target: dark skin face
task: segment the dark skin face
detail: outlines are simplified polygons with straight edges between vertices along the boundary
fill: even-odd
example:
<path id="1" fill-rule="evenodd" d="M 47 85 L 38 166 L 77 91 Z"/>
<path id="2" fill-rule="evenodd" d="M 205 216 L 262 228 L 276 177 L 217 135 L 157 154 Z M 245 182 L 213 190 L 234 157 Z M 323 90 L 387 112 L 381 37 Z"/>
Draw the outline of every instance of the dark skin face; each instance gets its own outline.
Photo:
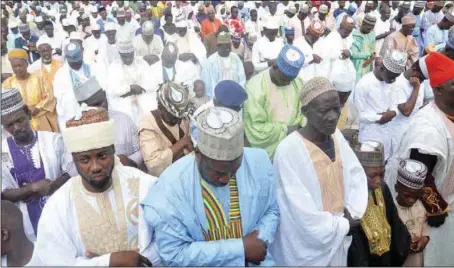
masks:
<path id="1" fill-rule="evenodd" d="M 409 207 L 413 206 L 416 202 L 422 195 L 422 189 L 418 190 L 419 189 L 415 189 L 409 188 L 403 185 L 399 182 L 397 182 L 395 186 L 395 189 L 397 193 L 396 200 L 399 205 L 405 207 Z"/>
<path id="2" fill-rule="evenodd" d="M 268 5 L 270 14 L 273 16 L 276 14 L 277 8 L 277 3 L 275 2 L 269 2 Z"/>
<path id="3" fill-rule="evenodd" d="M 142 34 L 142 39 L 146 42 L 144 43 L 150 44 L 153 40 L 154 35 L 146 35 Z"/>
<path id="4" fill-rule="evenodd" d="M 222 187 L 227 185 L 231 177 L 234 176 L 241 165 L 242 161 L 242 155 L 236 159 L 232 161 L 220 161 L 209 158 L 203 155 L 199 152 L 196 152 L 196 159 L 198 164 L 198 168 L 201 175 L 204 180 L 214 186 L 218 187 Z"/>
<path id="5" fill-rule="evenodd" d="M 18 79 L 26 79 L 28 76 L 29 75 L 27 71 L 28 63 L 26 60 L 20 59 L 11 59 L 10 62 L 14 73 Z"/>
<path id="6" fill-rule="evenodd" d="M 351 91 L 349 92 L 342 92 L 338 91 L 339 100 L 340 102 L 341 108 L 343 108 L 347 101 L 351 93 Z"/>
<path id="7" fill-rule="evenodd" d="M 324 21 L 326 17 L 326 14 L 320 13 L 319 11 L 318 16 L 321 21 Z"/>
<path id="8" fill-rule="evenodd" d="M 276 64 L 270 69 L 270 76 L 273 83 L 278 86 L 284 86 L 288 85 L 295 79 L 294 77 L 290 77 L 282 73 L 278 68 Z"/>
<path id="9" fill-rule="evenodd" d="M 214 10 L 209 10 L 207 14 L 210 21 L 214 21 L 215 17 L 215 13 Z"/>
<path id="10" fill-rule="evenodd" d="M 452 79 L 441 85 L 436 87 L 433 89 L 435 102 L 440 109 L 441 110 L 445 113 L 450 116 L 454 116 L 454 79 Z"/>
<path id="11" fill-rule="evenodd" d="M 266 29 L 265 32 L 265 36 L 270 40 L 268 41 L 273 42 L 276 38 L 278 33 L 278 29 Z"/>
<path id="12" fill-rule="evenodd" d="M 30 40 L 31 36 L 30 31 L 26 31 L 28 32 L 23 32 L 21 33 L 24 39 L 26 40 Z"/>
<path id="13" fill-rule="evenodd" d="M 418 7 L 414 7 L 412 13 L 415 15 L 420 15 L 423 9 L 423 8 Z"/>
<path id="14" fill-rule="evenodd" d="M 258 15 L 257 11 L 255 10 L 254 10 L 250 12 L 250 16 L 252 21 L 257 21 Z"/>
<path id="15" fill-rule="evenodd" d="M 308 28 L 306 31 L 306 35 L 305 38 L 309 43 L 310 44 L 312 45 L 313 44 L 319 40 L 320 36 L 314 33 Z"/>
<path id="16" fill-rule="evenodd" d="M 378 72 L 379 73 L 382 80 L 388 84 L 390 84 L 394 83 L 396 79 L 400 74 L 394 73 L 388 70 L 383 66 L 383 65 L 379 67 Z"/>
<path id="17" fill-rule="evenodd" d="M 183 27 L 185 28 L 177 28 L 178 35 L 181 37 L 184 37 L 186 35 L 187 31 L 187 27 Z"/>
<path id="18" fill-rule="evenodd" d="M 38 50 L 41 57 L 42 63 L 46 64 L 50 64 L 52 60 L 52 47 L 48 44 L 43 44 L 38 47 Z"/>
<path id="19" fill-rule="evenodd" d="M 88 99 L 84 101 L 88 106 L 93 107 L 100 107 L 105 109 L 108 110 L 108 103 L 105 91 L 101 90 L 100 90 L 97 92 Z"/>
<path id="20" fill-rule="evenodd" d="M 445 30 L 449 30 L 453 25 L 454 27 L 454 23 L 452 22 L 451 22 L 445 18 L 443 18 L 441 22 L 438 24 L 440 29 Z"/>
<path id="21" fill-rule="evenodd" d="M 44 27 L 44 31 L 45 31 L 47 36 L 51 38 L 54 36 L 54 29 L 53 25 L 49 24 L 48 24 Z"/>
<path id="22" fill-rule="evenodd" d="M 174 116 L 165 109 L 162 105 L 158 104 L 158 109 L 164 122 L 171 126 L 174 126 L 181 123 L 181 119 L 178 118 Z"/>
<path id="23" fill-rule="evenodd" d="M 389 8 L 381 8 L 380 11 L 381 19 L 382 21 L 386 21 L 390 18 L 391 14 L 391 12 Z"/>
<path id="24" fill-rule="evenodd" d="M 439 13 L 437 12 L 441 11 L 442 7 L 440 6 L 436 6 L 436 5 L 430 10 L 434 13 Z"/>
<path id="25" fill-rule="evenodd" d="M 308 124 L 312 130 L 326 136 L 331 136 L 335 132 L 338 120 L 340 116 L 341 111 L 339 98 L 337 91 L 330 91 L 322 94 L 310 102 L 307 106 L 302 108 L 302 111 L 308 120 Z"/>
<path id="26" fill-rule="evenodd" d="M 238 8 L 232 8 L 231 11 L 231 17 L 232 19 L 236 19 L 238 16 Z"/>
<path id="27" fill-rule="evenodd" d="M 26 109 L 22 109 L 18 111 L 1 117 L 1 123 L 3 127 L 9 134 L 13 136 L 16 142 L 22 144 L 26 144 L 30 143 L 33 139 L 33 131 L 30 125 L 31 114 Z"/>
<path id="28" fill-rule="evenodd" d="M 360 32 L 364 34 L 369 34 L 374 28 L 375 27 L 371 25 L 366 23 L 363 23 L 360 28 Z"/>
<path id="29" fill-rule="evenodd" d="M 405 25 L 402 25 L 401 32 L 404 36 L 408 36 L 411 35 L 415 27 L 415 24 L 409 24 Z"/>
<path id="30" fill-rule="evenodd" d="M 79 70 L 81 67 L 83 63 L 82 59 L 81 61 L 77 62 L 68 62 L 68 64 L 71 68 L 75 70 Z"/>
<path id="31" fill-rule="evenodd" d="M 18 27 L 13 27 L 15 28 L 11 28 L 11 30 L 13 34 L 17 34 L 18 32 Z"/>
<path id="32" fill-rule="evenodd" d="M 165 24 L 169 24 L 168 25 L 172 24 L 173 16 L 171 15 L 166 15 L 165 18 Z"/>
<path id="33" fill-rule="evenodd" d="M 365 9 L 365 13 L 369 13 L 374 10 L 374 4 L 366 4 Z"/>
<path id="34" fill-rule="evenodd" d="M 126 18 L 124 17 L 117 17 L 118 24 L 122 26 L 125 24 L 126 20 Z"/>
<path id="35" fill-rule="evenodd" d="M 203 81 L 201 80 L 196 80 L 194 83 L 194 92 L 196 96 L 196 97 L 200 98 L 204 96 L 205 94 L 205 86 Z"/>
<path id="36" fill-rule="evenodd" d="M 339 6 L 342 10 L 345 6 L 345 1 L 338 1 L 339 5 Z"/>
<path id="37" fill-rule="evenodd" d="M 109 44 L 114 44 L 116 41 L 116 31 L 114 30 L 110 30 L 112 31 L 106 31 L 105 34 L 108 40 Z"/>
<path id="38" fill-rule="evenodd" d="M 338 31 L 342 38 L 346 38 L 350 35 L 354 28 L 354 24 L 350 24 L 350 23 L 343 21 L 345 22 L 342 22 L 341 26 L 340 26 Z"/>
<path id="39" fill-rule="evenodd" d="M 92 30 L 92 32 L 93 36 L 97 39 L 99 39 L 101 35 L 101 31 L 99 30 Z"/>
<path id="40" fill-rule="evenodd" d="M 285 36 L 287 40 L 288 45 L 289 44 L 293 44 L 294 38 L 295 38 L 294 34 L 286 34 Z"/>
<path id="41" fill-rule="evenodd" d="M 44 26 L 44 22 L 37 22 L 35 23 L 38 29 L 41 30 L 42 30 Z"/>
<path id="42" fill-rule="evenodd" d="M 103 192 L 109 188 L 112 183 L 112 179 L 111 175 L 114 167 L 114 162 L 115 150 L 113 144 L 112 146 L 106 147 L 99 149 L 92 150 L 84 152 L 72 153 L 74 163 L 78 172 L 83 179 L 83 184 L 86 189 L 91 192 Z"/>
<path id="43" fill-rule="evenodd" d="M 385 172 L 385 168 L 386 167 L 383 166 L 379 167 L 364 167 L 365 172 L 368 180 L 368 188 L 370 191 L 374 191 L 376 189 L 380 187 L 384 179 Z"/>
<path id="44" fill-rule="evenodd" d="M 120 53 L 121 61 L 122 59 L 123 64 L 128 66 L 132 64 L 134 60 L 134 52 L 130 52 L 132 53 Z"/>
<path id="45" fill-rule="evenodd" d="M 301 11 L 298 13 L 298 17 L 300 20 L 304 20 L 308 15 L 308 13 L 306 12 Z"/>
<path id="46" fill-rule="evenodd" d="M 453 61 L 454 59 L 454 49 L 449 47 L 450 46 L 445 46 L 445 48 L 443 52 L 443 54 L 452 59 Z"/>
<path id="47" fill-rule="evenodd" d="M 217 49 L 219 56 L 224 57 L 228 57 L 231 51 L 231 44 L 218 44 L 217 47 Z"/>

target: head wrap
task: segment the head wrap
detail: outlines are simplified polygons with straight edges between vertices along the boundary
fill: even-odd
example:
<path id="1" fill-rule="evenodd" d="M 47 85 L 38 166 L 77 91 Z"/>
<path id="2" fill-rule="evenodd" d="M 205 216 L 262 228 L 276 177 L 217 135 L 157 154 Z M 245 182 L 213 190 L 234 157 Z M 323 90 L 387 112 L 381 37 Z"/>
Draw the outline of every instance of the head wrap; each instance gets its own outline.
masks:
<path id="1" fill-rule="evenodd" d="M 375 141 L 370 140 L 364 142 L 357 145 L 354 150 L 356 154 L 358 159 L 363 167 L 382 167 L 385 165 L 384 152 L 384 147 L 382 143 Z"/>
<path id="2" fill-rule="evenodd" d="M 158 103 L 164 107 L 168 112 L 177 118 L 183 118 L 186 116 L 189 109 L 189 105 L 190 101 L 188 88 L 177 83 L 173 82 L 166 82 L 159 87 L 157 94 Z"/>
<path id="3" fill-rule="evenodd" d="M 247 42 L 248 44 L 252 44 L 256 42 L 257 40 L 257 33 L 253 32 L 249 33 L 247 40 Z"/>
<path id="4" fill-rule="evenodd" d="M 291 27 L 286 27 L 285 30 L 285 35 L 295 35 L 295 29 Z"/>
<path id="5" fill-rule="evenodd" d="M 402 25 L 416 24 L 416 20 L 415 16 L 411 15 L 407 15 L 403 17 L 401 21 L 402 21 Z"/>
<path id="6" fill-rule="evenodd" d="M 324 93 L 331 91 L 336 91 L 336 90 L 326 77 L 314 77 L 305 84 L 304 84 L 300 94 L 300 100 L 303 107 L 306 106 L 313 100 Z"/>
<path id="7" fill-rule="evenodd" d="M 433 52 L 428 55 L 425 59 L 425 61 L 427 68 L 430 81 L 430 86 L 433 88 L 443 84 L 452 79 L 454 79 L 454 61 L 448 57 L 442 54 L 437 52 Z"/>
<path id="8" fill-rule="evenodd" d="M 398 74 L 402 73 L 405 71 L 407 60 L 407 53 L 398 51 L 396 50 L 392 50 L 388 52 L 383 60 L 383 64 L 386 69 L 391 72 Z"/>
<path id="9" fill-rule="evenodd" d="M 328 14 L 329 10 L 327 5 L 323 4 L 321 5 L 320 5 L 319 9 L 319 13 L 324 14 Z"/>
<path id="10" fill-rule="evenodd" d="M 198 137 L 197 147 L 202 154 L 209 158 L 220 161 L 232 161 L 240 157 L 244 149 L 244 127 L 239 114 L 236 112 L 230 109 L 222 107 L 213 107 L 205 110 L 197 117 L 197 126 L 199 138 Z"/>
<path id="11" fill-rule="evenodd" d="M 62 129 L 62 135 L 68 152 L 73 153 L 83 152 L 102 148 L 114 145 L 115 141 L 115 134 L 114 121 L 108 117 L 108 112 L 103 108 L 87 107 L 83 105 L 80 117 L 78 118 L 74 118 L 66 122 L 66 129 Z"/>
<path id="12" fill-rule="evenodd" d="M 82 49 L 79 43 L 74 42 L 70 42 L 65 48 L 65 57 L 68 62 L 79 62 L 83 60 Z"/>
<path id="13" fill-rule="evenodd" d="M 30 27 L 29 27 L 28 23 L 24 24 L 23 24 L 19 26 L 19 32 L 22 33 L 28 32 L 30 31 Z"/>
<path id="14" fill-rule="evenodd" d="M 310 25 L 308 29 L 314 34 L 318 36 L 322 36 L 324 33 L 324 28 L 323 26 L 319 21 L 313 20 Z"/>
<path id="15" fill-rule="evenodd" d="M 89 18 L 89 15 L 85 13 L 81 15 L 83 16 L 80 18 L 85 19 Z"/>
<path id="16" fill-rule="evenodd" d="M 240 107 L 248 98 L 248 94 L 242 86 L 236 82 L 231 80 L 223 80 L 216 85 L 214 92 L 216 100 L 220 102 L 223 106 L 232 107 Z"/>
<path id="17" fill-rule="evenodd" d="M 25 105 L 19 90 L 15 88 L 10 88 L 8 89 L 4 88 L 6 89 L 2 89 L 1 98 L 1 115 L 2 117 L 7 115 L 18 111 L 22 109 Z"/>
<path id="18" fill-rule="evenodd" d="M 9 19 L 8 27 L 11 29 L 11 28 L 15 28 L 18 27 L 18 21 L 12 17 L 12 18 Z"/>
<path id="19" fill-rule="evenodd" d="M 275 20 L 277 19 L 270 18 L 266 21 L 266 25 L 265 23 L 264 28 L 268 29 L 269 30 L 274 30 L 279 28 L 279 25 L 277 21 Z"/>
<path id="20" fill-rule="evenodd" d="M 78 40 L 83 41 L 83 39 L 80 33 L 76 31 L 74 31 L 70 33 L 70 40 Z"/>
<path id="21" fill-rule="evenodd" d="M 142 34 L 147 36 L 154 35 L 154 25 L 152 21 L 145 21 L 142 26 Z"/>
<path id="22" fill-rule="evenodd" d="M 229 32 L 221 31 L 217 36 L 217 44 L 231 44 L 231 36 Z"/>
<path id="23" fill-rule="evenodd" d="M 421 162 L 416 160 L 409 159 L 405 160 L 402 160 L 399 164 L 397 177 L 397 181 L 403 185 L 409 188 L 418 190 L 423 188 L 425 179 L 428 171 L 426 165 Z"/>
<path id="24" fill-rule="evenodd" d="M 162 59 L 165 60 L 170 60 L 177 57 L 178 53 L 178 48 L 175 44 L 171 42 L 167 42 L 164 47 L 162 55 Z"/>
<path id="25" fill-rule="evenodd" d="M 189 25 L 188 24 L 187 20 L 183 20 L 185 19 L 181 20 L 175 23 L 176 28 L 185 28 Z"/>
<path id="26" fill-rule="evenodd" d="M 294 5 L 290 5 L 287 9 L 288 12 L 292 14 L 295 14 L 297 11 L 295 6 Z"/>
<path id="27" fill-rule="evenodd" d="M 39 22 L 37 23 L 43 22 L 43 17 L 42 16 L 38 16 L 35 18 L 35 22 Z"/>
<path id="28" fill-rule="evenodd" d="M 277 68 L 278 66 L 279 71 L 289 77 L 296 77 L 301 69 L 304 63 L 304 54 L 296 47 L 288 44 L 283 47 L 276 60 Z"/>
<path id="29" fill-rule="evenodd" d="M 95 24 L 91 24 L 91 31 L 100 31 L 101 29 L 100 25 L 97 23 L 93 23 Z"/>
<path id="30" fill-rule="evenodd" d="M 376 21 L 376 17 L 372 15 L 369 12 L 364 18 L 362 22 L 363 23 L 373 26 L 375 25 Z"/>
<path id="31" fill-rule="evenodd" d="M 69 25 L 69 20 L 66 18 L 65 17 L 62 21 L 62 26 L 65 27 L 69 26 L 70 24 Z"/>
<path id="32" fill-rule="evenodd" d="M 300 9 L 299 11 L 304 13 L 308 13 L 309 11 L 309 6 L 305 3 L 301 5 L 300 4 Z"/>
<path id="33" fill-rule="evenodd" d="M 37 49 L 38 48 L 42 45 L 46 44 L 51 45 L 49 41 L 51 41 L 47 38 L 39 38 L 36 44 Z"/>
<path id="34" fill-rule="evenodd" d="M 445 18 L 452 23 L 454 23 L 454 7 L 452 7 L 452 9 L 451 7 L 449 11 L 448 9 L 448 11 L 445 15 Z"/>
<path id="35" fill-rule="evenodd" d="M 97 13 L 98 11 L 98 9 L 96 5 L 92 5 L 90 8 L 90 12 L 93 13 Z"/>
<path id="36" fill-rule="evenodd" d="M 448 33 L 448 39 L 446 45 L 452 49 L 454 49 L 454 26 L 452 27 L 451 27 Z"/>
<path id="37" fill-rule="evenodd" d="M 120 8 L 117 13 L 117 18 L 121 18 L 126 17 L 126 13 L 124 9 L 122 8 Z"/>
<path id="38" fill-rule="evenodd" d="M 107 22 L 104 26 L 104 30 L 105 32 L 109 31 L 113 31 L 117 29 L 115 29 L 115 24 L 112 22 Z"/>
<path id="39" fill-rule="evenodd" d="M 126 54 L 131 53 L 135 51 L 135 48 L 133 43 L 132 40 L 126 39 L 122 39 L 124 40 L 119 40 L 118 43 L 117 48 L 118 46 L 118 52 L 122 54 Z"/>
<path id="40" fill-rule="evenodd" d="M 426 5 L 426 1 L 417 1 L 414 3 L 414 7 L 421 8 L 425 8 Z"/>
<path id="41" fill-rule="evenodd" d="M 27 61 L 28 60 L 28 56 L 27 52 L 23 49 L 18 49 L 14 48 L 16 49 L 11 49 L 8 53 L 8 60 L 15 59 L 22 59 Z"/>
<path id="42" fill-rule="evenodd" d="M 240 42 L 242 38 L 241 35 L 235 32 L 235 33 L 232 34 L 232 39 L 233 41 Z"/>

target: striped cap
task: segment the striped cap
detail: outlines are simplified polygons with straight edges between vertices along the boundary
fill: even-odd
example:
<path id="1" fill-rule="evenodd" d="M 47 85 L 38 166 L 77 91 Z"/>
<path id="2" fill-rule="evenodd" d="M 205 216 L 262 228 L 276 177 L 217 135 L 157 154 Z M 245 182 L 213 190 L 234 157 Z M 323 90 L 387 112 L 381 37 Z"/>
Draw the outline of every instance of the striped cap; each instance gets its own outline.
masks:
<path id="1" fill-rule="evenodd" d="M 426 166 L 421 162 L 416 160 L 408 159 L 406 160 L 402 160 L 399 164 L 398 170 L 397 181 L 407 187 L 413 189 L 422 189 L 424 185 L 424 181 L 427 175 L 428 170 Z"/>
<path id="2" fill-rule="evenodd" d="M 3 90 L 2 88 L 1 99 L 1 116 L 5 116 L 12 113 L 16 112 L 22 109 L 25 105 L 19 90 L 15 88 L 4 88 Z"/>

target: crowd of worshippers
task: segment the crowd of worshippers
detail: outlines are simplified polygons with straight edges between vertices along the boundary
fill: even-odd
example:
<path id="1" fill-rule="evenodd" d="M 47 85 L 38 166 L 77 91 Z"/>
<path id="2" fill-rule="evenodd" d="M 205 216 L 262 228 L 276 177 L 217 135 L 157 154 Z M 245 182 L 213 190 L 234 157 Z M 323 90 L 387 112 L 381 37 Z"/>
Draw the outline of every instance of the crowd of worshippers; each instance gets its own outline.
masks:
<path id="1" fill-rule="evenodd" d="M 1 104 L 2 145 L 1 234 L 1 266 L 454 266 L 454 220 L 454 10 L 452 1 L 1 1 L 1 33 L 2 79 Z"/>

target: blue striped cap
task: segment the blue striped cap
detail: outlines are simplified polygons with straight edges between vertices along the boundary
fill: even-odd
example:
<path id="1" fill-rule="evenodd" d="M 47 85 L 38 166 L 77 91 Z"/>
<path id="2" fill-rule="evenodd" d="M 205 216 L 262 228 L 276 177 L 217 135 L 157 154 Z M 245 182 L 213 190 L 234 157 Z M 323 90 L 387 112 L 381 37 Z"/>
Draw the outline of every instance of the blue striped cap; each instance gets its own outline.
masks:
<path id="1" fill-rule="evenodd" d="M 285 45 L 281 51 L 276 61 L 277 66 L 280 71 L 287 76 L 292 77 L 296 77 L 298 74 L 304 63 L 304 56 L 302 52 L 296 47 L 292 45 Z"/>
<path id="2" fill-rule="evenodd" d="M 82 49 L 79 43 L 74 42 L 70 42 L 65 48 L 65 57 L 68 62 L 79 62 L 83 59 L 82 50 Z"/>

